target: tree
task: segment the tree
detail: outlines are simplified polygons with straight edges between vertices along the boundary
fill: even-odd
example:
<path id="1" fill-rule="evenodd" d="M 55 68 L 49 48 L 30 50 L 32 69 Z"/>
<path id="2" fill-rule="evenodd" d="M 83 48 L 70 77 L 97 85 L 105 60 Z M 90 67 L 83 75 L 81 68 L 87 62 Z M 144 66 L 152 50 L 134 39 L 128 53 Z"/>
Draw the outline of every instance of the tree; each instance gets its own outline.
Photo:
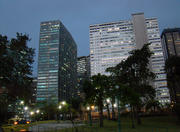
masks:
<path id="1" fill-rule="evenodd" d="M 81 110 L 82 106 L 81 108 L 82 102 L 81 98 L 77 97 L 75 98 L 71 98 L 70 101 L 69 109 L 70 119 L 74 128 L 75 128 L 75 132 L 78 132 L 78 129 L 75 125 L 74 119 L 78 117 L 80 115 L 82 115 L 82 108 Z"/>
<path id="2" fill-rule="evenodd" d="M 115 109 L 114 111 L 115 98 L 117 97 L 117 93 L 119 93 L 115 88 L 116 84 L 117 86 L 114 76 L 110 75 L 111 76 L 108 76 L 107 80 L 106 84 L 107 82 L 107 87 L 105 88 L 105 92 L 106 98 L 109 98 L 111 103 L 112 109 L 112 120 L 115 120 Z M 108 118 L 109 120 L 110 118 L 109 104 L 107 103 Z M 105 71 L 108 72 L 108 70 Z"/>
<path id="3" fill-rule="evenodd" d="M 107 76 L 99 74 L 97 75 L 92 76 L 90 81 L 85 81 L 83 88 L 85 95 L 86 100 L 88 104 L 93 104 L 97 106 L 98 106 L 99 115 L 100 119 L 100 127 L 103 127 L 103 103 L 106 98 L 105 91 L 106 87 L 108 87 L 107 82 L 107 78 L 108 80 Z"/>
<path id="4" fill-rule="evenodd" d="M 180 95 L 179 97 L 180 93 L 180 56 L 171 56 L 166 60 L 165 64 L 165 68 L 167 75 L 168 87 L 170 92 L 172 103 L 172 104 L 174 107 L 174 109 L 180 121 Z"/>
<path id="5" fill-rule="evenodd" d="M 132 109 L 132 118 L 133 120 L 133 115 L 136 114 L 137 120 L 140 125 L 141 121 L 139 115 L 140 109 L 142 105 L 146 101 L 155 97 L 155 91 L 150 84 L 151 81 L 155 78 L 155 74 L 149 70 L 149 60 L 152 54 L 148 46 L 151 44 L 146 44 L 141 48 L 143 49 L 137 49 L 130 52 L 130 56 L 125 60 L 121 61 L 117 66 L 106 69 L 115 77 L 116 83 L 120 83 L 124 85 L 126 89 L 122 89 L 121 92 L 122 98 L 121 96 L 121 101 L 130 105 Z M 135 126 L 133 125 L 132 125 L 133 127 Z"/>
<path id="6" fill-rule="evenodd" d="M 10 40 L 5 36 L 0 35 L 0 90 L 4 93 L 0 95 L 1 96 L 5 95 L 4 94 L 8 95 L 8 104 L 12 103 L 13 102 L 18 99 L 20 99 L 25 100 L 26 104 L 32 96 L 31 95 L 32 88 L 31 90 L 32 79 L 31 74 L 32 76 L 32 66 L 34 53 L 34 49 L 28 47 L 27 44 L 30 40 L 28 36 L 18 33 L 17 34 L 16 38 L 13 38 Z"/>
<path id="7" fill-rule="evenodd" d="M 159 101 L 152 99 L 153 100 L 149 100 L 146 104 L 146 110 L 150 110 L 149 109 L 154 112 L 156 112 L 156 110 L 160 110 L 161 109 Z"/>

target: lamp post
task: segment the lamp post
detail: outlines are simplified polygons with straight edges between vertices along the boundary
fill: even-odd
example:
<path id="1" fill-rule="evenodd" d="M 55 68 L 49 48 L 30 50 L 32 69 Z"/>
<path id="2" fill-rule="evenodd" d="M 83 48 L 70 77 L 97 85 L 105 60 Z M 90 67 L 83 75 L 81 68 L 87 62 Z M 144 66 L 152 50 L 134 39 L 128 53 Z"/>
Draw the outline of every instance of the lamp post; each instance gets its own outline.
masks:
<path id="1" fill-rule="evenodd" d="M 88 106 L 87 108 L 89 119 L 90 126 L 92 126 L 92 122 L 91 113 L 91 107 Z"/>
<path id="2" fill-rule="evenodd" d="M 24 105 L 24 101 L 20 101 L 20 105 Z"/>
<path id="3" fill-rule="evenodd" d="M 31 116 L 35 114 L 34 113 L 32 110 L 30 113 Z"/>
<path id="4" fill-rule="evenodd" d="M 108 120 L 110 120 L 111 117 L 109 108 L 110 100 L 109 98 L 107 99 L 106 100 L 107 113 Z"/>
<path id="5" fill-rule="evenodd" d="M 64 107 L 68 105 L 67 104 L 66 101 L 64 101 L 60 102 L 61 105 L 59 107 L 59 109 L 66 108 Z M 63 120 L 66 120 L 66 111 L 62 110 L 65 112 L 62 113 L 63 117 L 62 115 Z"/>
<path id="6" fill-rule="evenodd" d="M 62 107 L 60 104 L 58 107 L 59 111 L 60 111 L 61 111 Z M 61 116 L 60 112 L 58 112 L 58 120 L 60 120 L 60 114 Z"/>
<path id="7" fill-rule="evenodd" d="M 25 113 L 24 111 L 25 117 L 25 121 L 27 119 L 26 116 L 27 118 L 27 113 L 28 107 L 26 105 L 24 108 Z"/>
<path id="8" fill-rule="evenodd" d="M 40 111 L 41 110 L 36 110 L 37 115 Z"/>
<path id="9" fill-rule="evenodd" d="M 34 119 L 33 120 L 34 111 L 31 111 L 30 114 L 31 118 L 30 116 L 32 122 Z"/>
<path id="10" fill-rule="evenodd" d="M 120 114 L 120 95 L 118 91 L 117 99 L 118 111 L 118 132 L 121 132 L 121 127 Z M 118 90 L 119 90 L 119 86 L 117 85 L 114 87 Z"/>
<path id="11" fill-rule="evenodd" d="M 19 110 L 17 111 L 18 115 L 18 119 L 20 116 L 20 118 L 24 117 L 23 112 L 24 114 L 24 101 L 22 99 L 19 103 L 19 106 L 21 110 Z"/>

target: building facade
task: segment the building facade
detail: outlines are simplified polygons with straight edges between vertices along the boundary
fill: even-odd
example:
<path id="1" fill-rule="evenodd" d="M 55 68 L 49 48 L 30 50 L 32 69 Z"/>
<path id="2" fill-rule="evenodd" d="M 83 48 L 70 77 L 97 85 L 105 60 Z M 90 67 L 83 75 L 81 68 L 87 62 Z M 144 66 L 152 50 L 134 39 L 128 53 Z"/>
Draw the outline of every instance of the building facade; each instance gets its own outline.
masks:
<path id="1" fill-rule="evenodd" d="M 40 29 L 39 51 L 38 66 L 38 73 L 37 94 L 37 99 L 36 97 L 37 102 L 42 101 L 52 102 L 57 103 L 60 101 L 65 100 L 69 100 L 73 95 L 77 86 L 77 48 L 76 44 L 71 35 L 62 23 L 58 20 L 54 21 L 41 22 Z"/>
<path id="2" fill-rule="evenodd" d="M 170 57 L 175 56 L 180 56 L 180 28 L 172 28 L 170 29 L 164 29 L 161 35 L 161 39 L 164 53 L 165 60 L 166 60 Z M 178 78 L 179 74 L 179 69 L 178 64 L 177 62 L 177 66 L 172 68 L 171 70 L 168 70 L 168 84 L 170 92 L 171 98 L 171 102 L 179 104 L 180 102 L 180 83 Z"/>
<path id="3" fill-rule="evenodd" d="M 164 53 L 165 59 L 169 59 L 167 58 L 174 55 L 176 56 L 180 56 L 180 28 L 174 28 L 170 29 L 164 29 L 161 35 L 163 49 Z"/>
<path id="4" fill-rule="evenodd" d="M 77 62 L 77 78 L 78 84 L 77 82 L 78 90 L 77 92 L 79 96 L 81 96 L 82 91 L 83 87 L 83 83 L 85 80 L 90 78 L 90 56 L 80 56 L 82 57 L 78 57 Z"/>
<path id="5" fill-rule="evenodd" d="M 114 22 L 99 24 L 90 25 L 90 58 L 91 76 L 95 75 L 99 73 L 107 75 L 110 74 L 105 72 L 106 68 L 115 66 L 119 63 L 124 59 L 125 59 L 129 56 L 129 52 L 135 49 L 140 49 L 143 45 L 147 43 L 151 43 L 150 48 L 154 53 L 151 58 L 150 63 L 150 68 L 157 76 L 153 83 L 153 85 L 156 90 L 156 96 L 159 102 L 163 103 L 170 102 L 169 93 L 167 86 L 166 75 L 164 69 L 164 64 L 165 66 L 164 60 L 163 53 L 160 36 L 157 18 L 145 18 L 143 13 L 139 13 L 135 14 L 132 14 L 132 20 L 125 20 Z"/>

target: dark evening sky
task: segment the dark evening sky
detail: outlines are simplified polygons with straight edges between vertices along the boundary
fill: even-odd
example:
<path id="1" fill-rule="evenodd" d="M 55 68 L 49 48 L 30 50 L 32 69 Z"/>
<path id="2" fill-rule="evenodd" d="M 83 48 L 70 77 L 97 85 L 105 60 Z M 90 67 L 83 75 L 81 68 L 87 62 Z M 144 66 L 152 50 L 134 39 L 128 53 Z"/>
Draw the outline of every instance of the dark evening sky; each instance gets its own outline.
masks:
<path id="1" fill-rule="evenodd" d="M 35 77 L 37 74 L 37 58 L 39 39 L 40 21 L 55 20 L 59 19 L 65 25 L 72 35 L 77 44 L 78 48 L 78 56 L 87 55 L 89 54 L 89 25 L 92 24 L 131 19 L 131 13 L 144 12 L 146 17 L 157 17 L 159 22 L 160 32 L 165 28 L 169 28 L 180 27 L 180 0 L 0 0 L 0 34 L 6 35 L 10 38 L 16 36 L 16 32 L 25 33 L 29 35 L 31 39 L 29 46 L 36 49 L 35 63 L 33 65 L 33 73 Z"/>

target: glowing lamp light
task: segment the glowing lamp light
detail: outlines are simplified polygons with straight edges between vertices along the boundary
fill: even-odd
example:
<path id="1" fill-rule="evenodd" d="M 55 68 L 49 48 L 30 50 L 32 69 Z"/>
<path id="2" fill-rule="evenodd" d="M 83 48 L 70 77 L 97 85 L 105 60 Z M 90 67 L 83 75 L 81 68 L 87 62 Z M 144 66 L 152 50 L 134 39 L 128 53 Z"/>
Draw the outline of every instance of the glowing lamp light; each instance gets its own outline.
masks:
<path id="1" fill-rule="evenodd" d="M 88 105 L 87 110 L 90 110 L 90 107 Z"/>
<path id="2" fill-rule="evenodd" d="M 112 105 L 115 107 L 117 107 L 117 104 Z"/>
<path id="3" fill-rule="evenodd" d="M 95 107 L 93 104 L 91 107 L 92 111 Z"/>
<path id="4" fill-rule="evenodd" d="M 31 110 L 30 115 L 33 115 L 35 113 L 32 111 Z"/>
<path id="5" fill-rule="evenodd" d="M 65 105 L 67 103 L 64 101 L 62 101 L 62 105 Z"/>
<path id="6" fill-rule="evenodd" d="M 24 101 L 21 101 L 20 104 L 23 105 L 24 103 Z"/>
<path id="7" fill-rule="evenodd" d="M 106 103 L 110 103 L 110 99 L 105 100 L 108 102 Z"/>
<path id="8" fill-rule="evenodd" d="M 36 113 L 39 113 L 40 111 L 41 110 L 36 110 Z"/>
<path id="9" fill-rule="evenodd" d="M 57 108 L 61 109 L 63 107 L 61 105 Z"/>
<path id="10" fill-rule="evenodd" d="M 24 110 L 28 110 L 28 109 L 27 105 L 25 108 L 24 106 Z"/>

